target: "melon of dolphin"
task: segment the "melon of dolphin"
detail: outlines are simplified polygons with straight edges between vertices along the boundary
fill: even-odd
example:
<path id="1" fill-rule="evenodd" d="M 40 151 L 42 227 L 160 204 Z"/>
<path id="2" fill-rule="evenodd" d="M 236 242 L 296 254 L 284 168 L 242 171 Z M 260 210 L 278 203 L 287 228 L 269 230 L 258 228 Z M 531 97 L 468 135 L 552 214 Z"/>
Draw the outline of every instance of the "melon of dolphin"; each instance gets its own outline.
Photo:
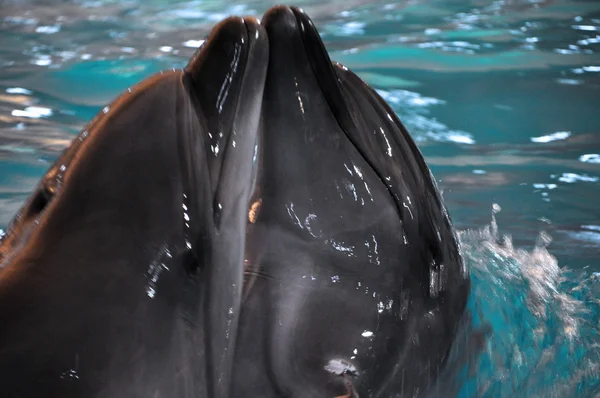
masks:
<path id="1" fill-rule="evenodd" d="M 466 305 L 470 283 L 449 218 L 433 178 L 417 147 L 390 107 L 374 91 L 347 68 L 331 62 L 314 25 L 300 9 L 280 6 L 268 10 L 260 24 L 253 18 L 229 18 L 218 25 L 184 71 L 160 73 L 130 90 L 99 114 L 49 170 L 14 220 L 0 246 L 0 391 L 6 396 L 25 397 L 325 397 L 407 397 L 431 395 L 444 371 Z"/>

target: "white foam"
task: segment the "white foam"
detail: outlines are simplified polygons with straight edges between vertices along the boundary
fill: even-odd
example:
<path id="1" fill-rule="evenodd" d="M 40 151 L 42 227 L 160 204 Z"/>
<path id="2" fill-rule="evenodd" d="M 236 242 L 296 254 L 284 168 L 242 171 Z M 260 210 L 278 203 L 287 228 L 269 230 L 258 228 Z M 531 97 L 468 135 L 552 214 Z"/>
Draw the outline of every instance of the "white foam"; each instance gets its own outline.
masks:
<path id="1" fill-rule="evenodd" d="M 52 34 L 56 33 L 60 31 L 61 27 L 60 25 L 52 25 L 50 26 L 38 26 L 35 31 L 37 32 L 35 33 Z"/>
<path id="2" fill-rule="evenodd" d="M 51 109 L 43 107 L 31 106 L 32 107 L 27 107 L 23 110 L 18 110 L 16 109 L 11 112 L 11 115 L 17 117 L 39 118 L 51 116 L 53 113 Z"/>
<path id="3" fill-rule="evenodd" d="M 586 163 L 596 163 L 600 164 L 600 154 L 585 154 L 579 157 L 579 161 Z"/>
<path id="4" fill-rule="evenodd" d="M 33 92 L 24 88 L 17 87 L 13 87 L 11 88 L 7 88 L 6 91 L 7 93 L 12 94 L 18 94 L 31 95 L 32 93 Z"/>
<path id="5" fill-rule="evenodd" d="M 188 40 L 182 44 L 186 47 L 193 48 L 197 48 L 201 46 L 205 41 L 206 40 Z"/>
<path id="6" fill-rule="evenodd" d="M 571 136 L 571 132 L 567 131 L 559 131 L 548 135 L 537 137 L 533 137 L 532 136 L 531 141 L 537 143 L 546 143 L 559 140 L 563 140 L 568 138 Z"/>
<path id="7" fill-rule="evenodd" d="M 567 183 L 584 182 L 595 182 L 599 181 L 599 178 L 597 177 L 590 176 L 586 174 L 567 173 L 563 173 L 561 177 L 558 178 L 559 181 Z"/>

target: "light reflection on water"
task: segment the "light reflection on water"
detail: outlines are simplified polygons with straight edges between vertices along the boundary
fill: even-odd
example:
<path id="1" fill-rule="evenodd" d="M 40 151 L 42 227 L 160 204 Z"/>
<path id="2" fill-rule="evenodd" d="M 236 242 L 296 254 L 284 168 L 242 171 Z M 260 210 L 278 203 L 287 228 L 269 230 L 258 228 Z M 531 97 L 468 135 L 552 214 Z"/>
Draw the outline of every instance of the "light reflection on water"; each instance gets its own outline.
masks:
<path id="1" fill-rule="evenodd" d="M 476 322 L 491 324 L 494 330 L 472 379 L 463 387 L 462 396 L 596 396 L 598 392 L 598 346 L 600 226 L 600 117 L 597 111 L 600 91 L 600 6 L 597 2 L 553 1 L 413 1 L 403 2 L 350 0 L 346 1 L 296 1 L 316 22 L 333 59 L 344 63 L 379 91 L 411 132 L 433 170 L 460 234 L 475 283 L 471 303 Z M 161 69 L 182 68 L 214 24 L 230 14 L 259 15 L 272 4 L 264 1 L 227 2 L 211 1 L 88 1 L 48 3 L 10 0 L 0 5 L 0 226 L 3 230 L 48 166 L 78 132 L 107 103 L 126 88 Z M 499 203 L 504 210 L 495 215 L 502 233 L 488 220 L 491 203 Z M 341 250 L 353 251 L 342 242 L 330 242 Z"/>

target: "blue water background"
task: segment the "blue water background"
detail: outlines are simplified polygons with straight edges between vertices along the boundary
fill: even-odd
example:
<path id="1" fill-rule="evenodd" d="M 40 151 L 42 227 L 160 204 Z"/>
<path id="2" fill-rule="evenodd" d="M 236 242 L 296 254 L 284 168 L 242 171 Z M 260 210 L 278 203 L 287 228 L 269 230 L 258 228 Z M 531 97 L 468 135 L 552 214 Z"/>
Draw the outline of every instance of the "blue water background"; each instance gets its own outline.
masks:
<path id="1" fill-rule="evenodd" d="M 437 179 L 457 229 L 474 282 L 469 306 L 475 327 L 491 326 L 483 351 L 465 371 L 460 397 L 599 397 L 600 389 L 600 1 L 531 0 L 446 0 L 378 1 L 348 0 L 344 1 L 295 1 L 313 18 L 333 59 L 343 63 L 376 88 L 395 110 L 417 142 Z M 160 70 L 182 67 L 214 24 L 230 14 L 261 15 L 272 3 L 261 1 L 5 1 L 0 4 L 0 229 L 4 229 L 51 163 L 77 133 L 101 108 L 127 87 Z"/>

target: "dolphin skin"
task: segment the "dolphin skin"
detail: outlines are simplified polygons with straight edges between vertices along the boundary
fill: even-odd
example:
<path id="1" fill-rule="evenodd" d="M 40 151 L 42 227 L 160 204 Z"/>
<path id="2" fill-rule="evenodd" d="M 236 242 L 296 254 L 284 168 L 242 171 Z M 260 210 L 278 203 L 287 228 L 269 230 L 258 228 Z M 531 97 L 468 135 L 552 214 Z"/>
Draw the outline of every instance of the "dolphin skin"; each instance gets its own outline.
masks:
<path id="1" fill-rule="evenodd" d="M 219 390 L 210 391 L 233 360 L 236 325 L 229 326 L 228 311 L 240 307 L 241 281 L 236 289 L 231 284 L 243 279 L 244 229 L 253 176 L 252 162 L 260 117 L 261 102 L 268 61 L 268 41 L 263 27 L 253 18 L 230 18 L 219 24 L 185 70 L 160 74 L 131 89 L 99 114 L 50 169 L 10 227 L 0 249 L 0 390 L 5 397 L 191 397 L 222 396 Z"/>
<path id="2" fill-rule="evenodd" d="M 382 98 L 348 69 L 331 61 L 311 20 L 298 8 L 278 6 L 268 10 L 260 23 L 252 18 L 229 18 L 218 24 L 184 70 L 157 74 L 129 90 L 98 114 L 44 176 L 36 190 L 13 221 L 0 245 L 0 391 L 7 397 L 406 397 L 450 394 L 441 377 L 457 366 L 448 357 L 464 317 L 470 284 L 452 225 L 428 166 L 405 128 Z"/>

